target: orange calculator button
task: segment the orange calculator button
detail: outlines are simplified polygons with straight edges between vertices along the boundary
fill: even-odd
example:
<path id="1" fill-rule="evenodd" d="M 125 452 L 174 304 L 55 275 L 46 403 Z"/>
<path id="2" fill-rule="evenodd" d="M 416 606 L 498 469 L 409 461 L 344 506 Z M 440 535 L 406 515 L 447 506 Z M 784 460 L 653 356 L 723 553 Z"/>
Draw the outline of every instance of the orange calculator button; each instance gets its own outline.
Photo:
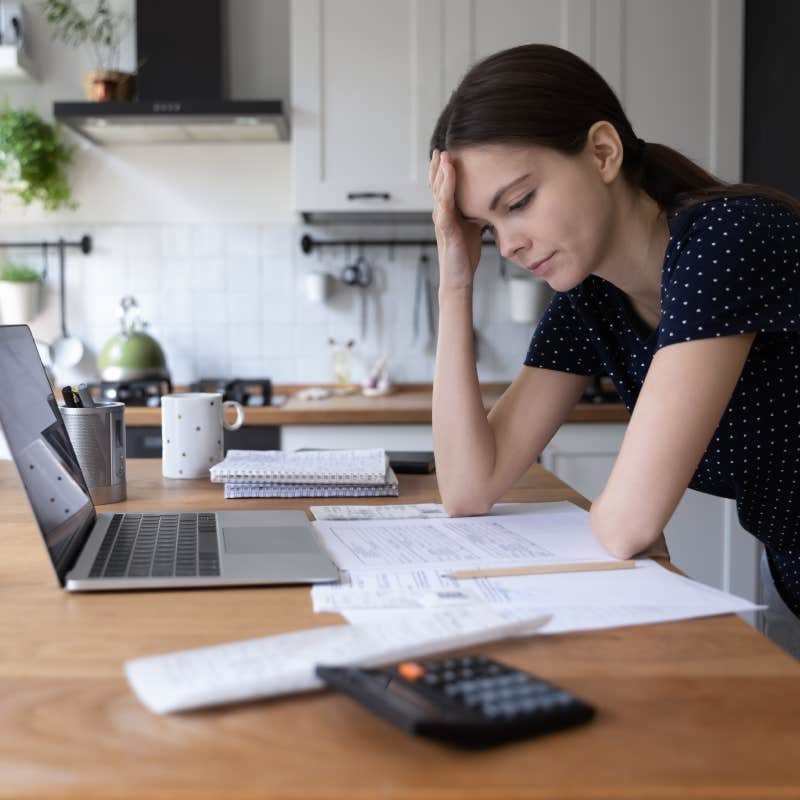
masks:
<path id="1" fill-rule="evenodd" d="M 402 662 L 397 665 L 397 672 L 399 675 L 407 680 L 412 681 L 419 679 L 425 674 L 425 668 L 420 664 L 416 662 Z"/>

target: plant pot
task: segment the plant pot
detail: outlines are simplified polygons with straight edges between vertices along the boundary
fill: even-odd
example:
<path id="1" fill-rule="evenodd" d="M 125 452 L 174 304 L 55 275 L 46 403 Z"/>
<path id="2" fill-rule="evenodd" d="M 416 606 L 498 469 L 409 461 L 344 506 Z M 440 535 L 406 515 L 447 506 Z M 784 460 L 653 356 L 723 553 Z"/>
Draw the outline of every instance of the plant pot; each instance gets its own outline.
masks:
<path id="1" fill-rule="evenodd" d="M 133 100 L 135 92 L 135 74 L 111 70 L 92 70 L 84 73 L 84 92 L 87 100 L 97 102 L 121 101 L 125 102 Z"/>
<path id="2" fill-rule="evenodd" d="M 0 323 L 5 324 L 26 324 L 38 315 L 40 306 L 40 281 L 0 281 Z"/>

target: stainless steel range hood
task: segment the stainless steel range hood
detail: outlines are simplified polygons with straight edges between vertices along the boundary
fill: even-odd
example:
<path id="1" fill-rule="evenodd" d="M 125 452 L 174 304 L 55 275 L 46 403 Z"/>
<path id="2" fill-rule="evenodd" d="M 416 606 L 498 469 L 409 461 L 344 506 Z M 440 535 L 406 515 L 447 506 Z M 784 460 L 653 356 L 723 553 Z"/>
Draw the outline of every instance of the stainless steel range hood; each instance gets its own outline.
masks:
<path id="1" fill-rule="evenodd" d="M 288 140 L 289 129 L 281 100 L 226 100 L 226 54 L 223 47 L 225 22 L 223 0 L 136 0 L 137 60 L 140 65 L 137 75 L 137 100 L 130 102 L 54 102 L 54 117 L 91 141 L 100 144 L 145 144 L 191 142 L 263 142 Z"/>
<path id="2" fill-rule="evenodd" d="M 288 129 L 280 100 L 268 101 L 187 101 L 84 102 L 54 102 L 54 117 L 93 142 L 101 144 L 200 142 L 258 142 L 288 140 Z"/>

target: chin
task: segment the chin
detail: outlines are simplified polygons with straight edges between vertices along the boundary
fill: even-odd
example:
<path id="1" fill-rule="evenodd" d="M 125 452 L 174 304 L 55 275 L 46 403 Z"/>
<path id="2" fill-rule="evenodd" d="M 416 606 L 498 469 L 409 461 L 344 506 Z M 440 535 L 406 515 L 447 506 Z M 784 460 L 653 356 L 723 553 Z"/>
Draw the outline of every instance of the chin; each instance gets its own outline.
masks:
<path id="1" fill-rule="evenodd" d="M 550 287 L 554 292 L 567 292 L 579 285 L 582 279 L 577 279 L 573 276 L 556 273 L 542 278 Z"/>

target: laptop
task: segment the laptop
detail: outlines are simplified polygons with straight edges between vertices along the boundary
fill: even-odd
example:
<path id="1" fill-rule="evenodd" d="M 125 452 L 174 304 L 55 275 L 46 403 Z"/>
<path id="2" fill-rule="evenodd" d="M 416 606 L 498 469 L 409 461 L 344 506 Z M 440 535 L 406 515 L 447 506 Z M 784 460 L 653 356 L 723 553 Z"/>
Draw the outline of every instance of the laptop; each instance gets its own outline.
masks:
<path id="1" fill-rule="evenodd" d="M 29 327 L 25 325 L 0 325 L 0 423 L 60 584 L 69 591 L 141 590 L 275 584 L 338 582 L 340 575 L 303 511 L 230 510 L 180 511 L 156 513 L 110 512 L 97 513 Z"/>

